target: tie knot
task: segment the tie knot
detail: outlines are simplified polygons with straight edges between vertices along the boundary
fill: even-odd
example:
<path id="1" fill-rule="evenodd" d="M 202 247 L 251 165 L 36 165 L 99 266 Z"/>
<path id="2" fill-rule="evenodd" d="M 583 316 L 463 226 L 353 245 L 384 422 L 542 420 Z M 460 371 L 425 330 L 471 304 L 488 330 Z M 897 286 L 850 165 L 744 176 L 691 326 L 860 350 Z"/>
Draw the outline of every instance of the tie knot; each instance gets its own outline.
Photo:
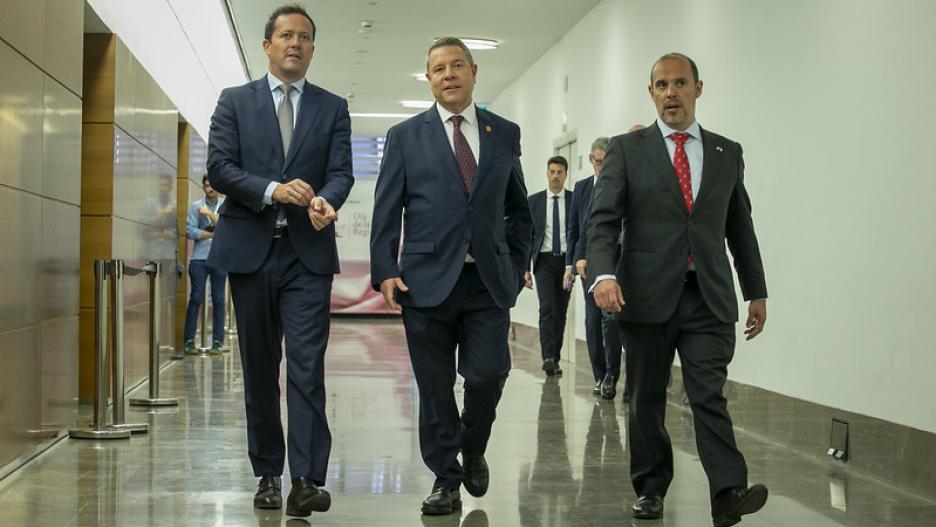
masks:
<path id="1" fill-rule="evenodd" d="M 279 89 L 283 95 L 288 97 L 293 87 L 289 84 L 283 84 L 279 85 Z"/>
<path id="2" fill-rule="evenodd" d="M 456 129 L 459 129 L 460 125 L 464 120 L 464 117 L 461 115 L 452 115 L 450 118 L 453 124 Z"/>
<path id="3" fill-rule="evenodd" d="M 557 201 L 559 198 L 559 196 L 557 195 L 553 195 L 555 196 L 552 196 L 553 201 Z"/>
<path id="4" fill-rule="evenodd" d="M 685 133 L 672 133 L 669 137 L 673 139 L 675 143 L 679 146 L 683 145 L 689 138 L 691 134 Z"/>

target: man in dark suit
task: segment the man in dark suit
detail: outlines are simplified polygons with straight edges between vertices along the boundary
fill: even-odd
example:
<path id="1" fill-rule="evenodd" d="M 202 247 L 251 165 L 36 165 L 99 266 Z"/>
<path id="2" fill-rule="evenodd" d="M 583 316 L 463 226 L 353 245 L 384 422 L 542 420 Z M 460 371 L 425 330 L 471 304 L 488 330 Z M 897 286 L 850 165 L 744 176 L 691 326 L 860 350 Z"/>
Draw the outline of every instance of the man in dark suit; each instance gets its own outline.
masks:
<path id="1" fill-rule="evenodd" d="M 716 527 L 732 526 L 764 505 L 768 492 L 764 485 L 748 486 L 746 463 L 736 445 L 726 400 L 722 393 L 735 344 L 735 325 L 739 314 L 725 242 L 732 253 L 744 299 L 750 301 L 745 331 L 748 341 L 762 332 L 766 318 L 766 288 L 763 266 L 751 216 L 751 203 L 744 185 L 744 166 L 740 144 L 700 128 L 695 119 L 695 101 L 703 92 L 696 65 L 687 56 L 675 53 L 662 56 L 653 66 L 648 88 L 659 117 L 654 126 L 611 139 L 597 187 L 589 225 L 587 257 L 590 273 L 595 275 L 594 296 L 599 307 L 619 313 L 621 335 L 627 351 L 626 368 L 631 390 L 629 420 L 632 482 L 638 498 L 632 510 L 636 518 L 655 519 L 663 515 L 663 500 L 673 476 L 672 448 L 664 424 L 666 389 L 675 352 L 679 352 L 686 392 L 692 408 L 698 452 L 709 481 L 713 522 Z M 627 223 L 623 251 L 615 273 L 616 241 L 622 219 Z"/>
<path id="2" fill-rule="evenodd" d="M 467 47 L 459 38 L 437 39 L 428 52 L 427 75 L 436 104 L 426 111 L 389 129 L 376 189 L 371 238 L 371 271 L 374 288 L 380 290 L 390 308 L 401 309 L 411 360 L 420 395 L 419 436 L 424 461 L 436 477 L 430 494 L 421 505 L 423 514 L 450 514 L 461 507 L 459 487 L 463 484 L 471 496 L 484 496 L 489 484 L 489 472 L 484 455 L 510 365 L 507 341 L 510 309 L 523 286 L 522 276 L 529 260 L 532 224 L 520 162 L 520 132 L 518 126 L 471 103 L 477 68 Z M 458 373 L 464 378 L 464 408 L 460 417 L 453 390 L 456 377 L 456 348 Z M 403 232 L 402 256 L 399 251 L 401 227 Z"/>
<path id="3" fill-rule="evenodd" d="M 323 489 L 331 442 L 325 411 L 324 356 L 329 332 L 330 298 L 333 275 L 339 271 L 334 221 L 353 184 L 350 144 L 350 120 L 346 101 L 304 80 L 314 49 L 315 25 L 300 6 L 284 6 L 274 11 L 267 22 L 263 47 L 269 59 L 269 73 L 257 81 L 223 91 L 211 121 L 207 170 L 212 186 L 227 195 L 209 258 L 209 265 L 228 271 L 237 321 L 244 382 L 250 458 L 255 475 L 261 478 L 254 501 L 255 507 L 279 509 L 282 503 L 280 487 L 286 449 L 280 417 L 279 369 L 284 335 L 287 366 L 288 448 L 292 489 L 287 502 L 287 515 L 304 516 L 330 508 L 330 495 Z"/>
<path id="4" fill-rule="evenodd" d="M 586 342 L 595 381 L 592 393 L 609 400 L 616 396 L 616 384 L 621 372 L 621 347 L 617 322 L 612 315 L 603 313 L 594 301 L 594 295 L 584 286 Z M 569 221 L 567 226 L 569 250 L 566 255 L 566 282 L 571 282 L 577 274 L 584 282 L 587 278 L 587 263 L 585 256 L 587 245 L 586 229 L 592 203 L 593 191 L 607 149 L 609 138 L 600 136 L 592 143 L 589 159 L 595 174 L 576 183 L 574 187 Z"/>
<path id="5" fill-rule="evenodd" d="M 574 194 L 564 188 L 568 172 L 568 162 L 563 156 L 554 156 L 547 161 L 547 173 L 548 189 L 529 196 L 529 203 L 533 218 L 533 248 L 531 262 L 539 304 L 539 334 L 543 363 L 542 368 L 547 376 L 562 375 L 559 364 L 571 288 L 571 280 L 565 280 L 565 260 L 568 247 L 566 226 Z M 527 287 L 532 288 L 529 270 L 524 277 Z"/>

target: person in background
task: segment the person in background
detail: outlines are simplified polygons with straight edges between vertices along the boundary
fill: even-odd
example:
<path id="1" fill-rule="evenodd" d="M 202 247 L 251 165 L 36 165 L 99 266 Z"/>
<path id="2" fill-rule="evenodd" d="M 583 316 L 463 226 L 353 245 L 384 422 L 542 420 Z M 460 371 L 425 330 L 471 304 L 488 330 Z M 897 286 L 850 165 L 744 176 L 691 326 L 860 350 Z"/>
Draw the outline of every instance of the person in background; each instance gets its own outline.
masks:
<path id="1" fill-rule="evenodd" d="M 202 179 L 204 198 L 197 200 L 190 205 L 186 220 L 186 235 L 194 244 L 188 268 L 191 286 L 184 327 L 184 347 L 187 354 L 195 354 L 195 345 L 194 341 L 200 308 L 205 299 L 206 282 L 210 279 L 213 311 L 212 324 L 212 344 L 210 350 L 210 354 L 220 354 L 224 345 L 225 289 L 227 274 L 224 270 L 208 265 L 207 260 L 218 219 L 218 209 L 225 200 L 212 187 L 206 174 Z M 203 333 L 208 328 L 202 328 Z"/>

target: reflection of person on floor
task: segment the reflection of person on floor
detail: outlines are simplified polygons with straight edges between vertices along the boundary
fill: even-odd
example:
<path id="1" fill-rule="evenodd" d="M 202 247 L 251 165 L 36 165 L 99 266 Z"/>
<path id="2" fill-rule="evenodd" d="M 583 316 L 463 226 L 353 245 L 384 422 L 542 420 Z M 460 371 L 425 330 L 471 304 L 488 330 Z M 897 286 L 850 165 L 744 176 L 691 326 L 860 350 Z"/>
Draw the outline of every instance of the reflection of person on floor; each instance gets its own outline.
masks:
<path id="1" fill-rule="evenodd" d="M 581 485 L 575 504 L 575 509 L 594 516 L 596 512 L 592 507 L 616 502 L 620 499 L 622 480 L 620 475 L 627 472 L 627 466 L 617 416 L 617 408 L 614 404 L 600 403 L 596 402 L 593 406 L 585 443 L 583 468 Z M 615 508 L 613 521 L 617 523 L 620 519 L 620 511 Z"/>
<path id="2" fill-rule="evenodd" d="M 550 526 L 567 525 L 573 506 L 578 485 L 573 478 L 565 432 L 564 412 L 558 377 L 549 377 L 544 381 L 537 421 L 537 450 L 528 481 L 521 475 L 519 498 L 521 526 Z"/>

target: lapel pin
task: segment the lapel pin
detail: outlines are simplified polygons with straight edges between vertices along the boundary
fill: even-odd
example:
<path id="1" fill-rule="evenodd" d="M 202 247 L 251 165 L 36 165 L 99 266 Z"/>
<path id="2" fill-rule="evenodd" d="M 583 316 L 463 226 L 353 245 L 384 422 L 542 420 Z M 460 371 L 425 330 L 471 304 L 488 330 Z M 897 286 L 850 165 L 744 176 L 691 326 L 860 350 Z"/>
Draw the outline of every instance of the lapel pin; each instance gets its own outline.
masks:
<path id="1" fill-rule="evenodd" d="M 492 127 L 488 125 L 487 124 L 484 128 L 485 132 L 489 132 L 488 133 L 492 132 Z"/>
<path id="2" fill-rule="evenodd" d="M 717 145 L 716 144 L 715 149 L 719 152 L 723 152 L 723 148 L 721 146 Z"/>

